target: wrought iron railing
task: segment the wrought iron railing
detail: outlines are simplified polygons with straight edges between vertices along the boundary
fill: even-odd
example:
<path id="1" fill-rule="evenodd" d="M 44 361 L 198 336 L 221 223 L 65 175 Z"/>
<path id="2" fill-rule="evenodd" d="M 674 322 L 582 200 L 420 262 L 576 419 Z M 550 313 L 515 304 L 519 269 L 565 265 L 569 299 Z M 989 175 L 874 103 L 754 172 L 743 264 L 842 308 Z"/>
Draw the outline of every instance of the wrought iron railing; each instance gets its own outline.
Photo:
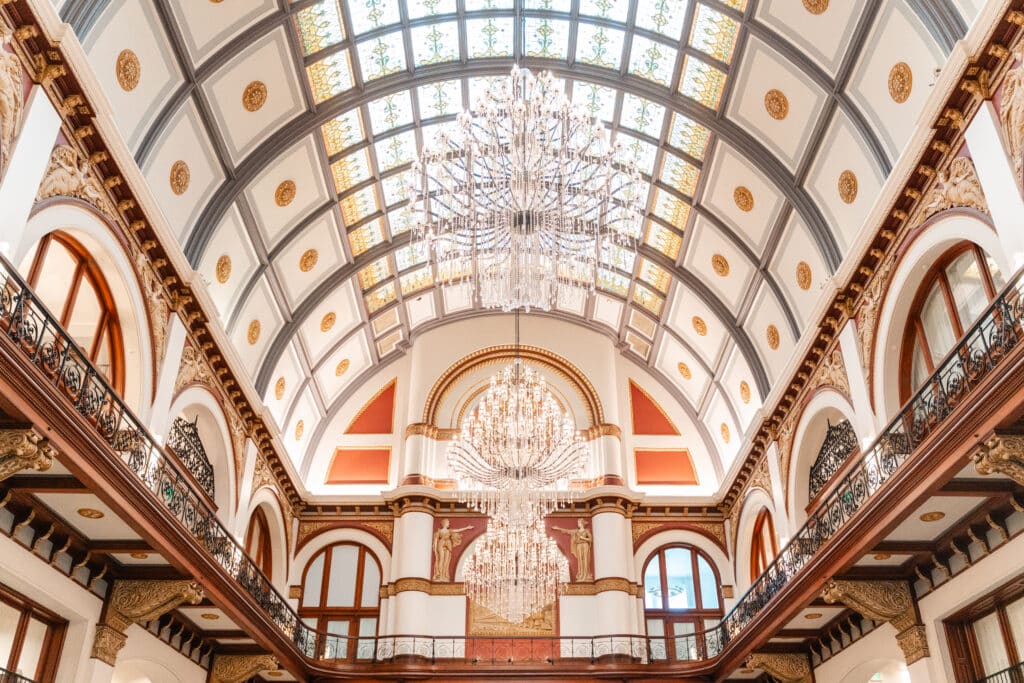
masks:
<path id="1" fill-rule="evenodd" d="M 975 683 L 1024 683 L 1024 663 L 1018 663 L 1018 664 L 980 679 Z"/>
<path id="2" fill-rule="evenodd" d="M 0 667 L 0 683 L 36 683 L 33 679 L 17 673 L 8 670 L 4 668 Z"/>
<path id="3" fill-rule="evenodd" d="M 408 636 L 345 637 L 316 632 L 305 624 L 216 517 L 207 503 L 192 489 L 187 479 L 6 261 L 0 258 L 0 333 L 6 334 L 83 417 L 90 421 L 121 459 L 189 533 L 240 586 L 305 656 L 318 659 L 379 662 L 408 654 L 434 658 L 448 657 L 493 662 L 577 659 L 619 654 L 646 663 L 715 658 L 757 615 L 837 532 L 868 503 L 915 450 L 998 364 L 1021 339 L 1024 308 L 1024 270 L 1013 279 L 904 408 L 829 493 L 798 532 L 719 624 L 705 632 L 676 637 L 608 636 L 589 638 L 463 638 Z"/>
<path id="4" fill-rule="evenodd" d="M 842 467 L 850 456 L 856 451 L 858 444 L 856 434 L 851 423 L 847 420 L 843 420 L 835 425 L 829 424 L 825 437 L 815 460 L 810 469 L 808 480 L 809 497 L 813 500 L 816 495 L 825 487 Z"/>
<path id="5" fill-rule="evenodd" d="M 190 472 L 198 484 L 205 490 L 209 497 L 213 500 L 215 490 L 214 471 L 205 450 L 198 431 L 198 417 L 193 421 L 189 421 L 181 417 L 176 417 L 170 430 L 166 446 L 171 449 L 185 468 Z"/>

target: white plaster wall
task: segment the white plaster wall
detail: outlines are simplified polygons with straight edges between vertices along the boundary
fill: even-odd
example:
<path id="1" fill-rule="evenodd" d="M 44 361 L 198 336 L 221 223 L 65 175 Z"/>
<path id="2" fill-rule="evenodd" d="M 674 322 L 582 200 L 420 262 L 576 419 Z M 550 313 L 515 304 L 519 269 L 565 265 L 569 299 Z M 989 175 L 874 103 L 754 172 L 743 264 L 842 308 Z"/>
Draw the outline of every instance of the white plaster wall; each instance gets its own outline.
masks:
<path id="1" fill-rule="evenodd" d="M 127 640 L 125 646 L 120 652 L 114 669 L 111 683 L 205 683 L 207 679 L 207 671 L 182 655 L 139 626 L 133 624 L 127 631 Z"/>
<path id="2" fill-rule="evenodd" d="M 909 683 L 910 679 L 902 652 L 897 644 L 895 629 L 888 623 L 871 632 L 852 645 L 826 661 L 814 670 L 815 680 L 824 683 L 867 683 L 875 673 L 883 672 L 883 683 Z M 934 679 L 941 682 L 946 679 Z"/>

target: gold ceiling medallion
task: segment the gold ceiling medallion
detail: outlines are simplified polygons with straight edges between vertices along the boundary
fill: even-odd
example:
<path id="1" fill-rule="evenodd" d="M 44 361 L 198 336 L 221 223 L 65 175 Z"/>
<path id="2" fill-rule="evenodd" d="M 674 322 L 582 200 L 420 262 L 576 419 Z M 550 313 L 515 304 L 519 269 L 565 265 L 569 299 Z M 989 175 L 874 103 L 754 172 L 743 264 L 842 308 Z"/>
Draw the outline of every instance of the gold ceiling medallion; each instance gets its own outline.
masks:
<path id="1" fill-rule="evenodd" d="M 242 101 L 244 108 L 249 112 L 255 112 L 262 108 L 266 101 L 267 97 L 267 87 L 262 81 L 256 80 L 248 84 L 243 92 Z"/>
<path id="2" fill-rule="evenodd" d="M 890 559 L 893 556 L 889 553 L 882 552 L 884 553 L 878 553 L 874 554 L 873 559 L 877 561 L 882 561 Z"/>
<path id="3" fill-rule="evenodd" d="M 824 615 L 821 613 L 811 612 L 804 615 L 804 618 L 810 620 L 819 619 Z"/>
<path id="4" fill-rule="evenodd" d="M 774 120 L 783 120 L 788 116 L 789 110 L 789 103 L 786 95 L 779 90 L 772 89 L 767 91 L 764 97 L 764 104 L 767 112 Z"/>
<path id="5" fill-rule="evenodd" d="M 188 164 L 182 160 L 178 160 L 173 163 L 170 170 L 169 177 L 170 186 L 174 194 L 180 196 L 186 192 L 190 183 L 190 170 Z"/>
<path id="6" fill-rule="evenodd" d="M 115 67 L 116 77 L 119 85 L 124 91 L 129 92 L 135 89 L 138 85 L 140 81 L 141 71 L 140 62 L 136 54 L 131 49 L 124 49 L 118 54 Z"/>
<path id="7" fill-rule="evenodd" d="M 847 204 L 852 204 L 856 199 L 858 192 L 858 180 L 856 175 L 851 170 L 845 170 L 839 175 L 838 186 L 839 195 L 842 201 Z"/>
<path id="8" fill-rule="evenodd" d="M 333 312 L 329 312 L 324 315 L 320 323 L 320 328 L 321 332 L 326 332 L 330 331 L 333 327 L 336 321 L 336 314 Z"/>
<path id="9" fill-rule="evenodd" d="M 796 271 L 796 278 L 798 286 L 805 291 L 810 289 L 812 282 L 812 271 L 810 266 L 806 261 L 801 261 L 797 264 Z"/>
<path id="10" fill-rule="evenodd" d="M 912 91 L 913 81 L 912 71 L 909 65 L 904 62 L 900 62 L 892 66 L 889 75 L 888 82 L 889 94 L 894 101 L 901 104 L 908 100 Z"/>
<path id="11" fill-rule="evenodd" d="M 716 274 L 722 277 L 728 276 L 730 271 L 730 267 L 726 258 L 720 254 L 715 254 L 712 256 L 711 263 Z"/>
<path id="12" fill-rule="evenodd" d="M 255 345 L 260 337 L 261 327 L 260 321 L 254 319 L 249 324 L 247 331 L 247 341 L 249 345 Z"/>
<path id="13" fill-rule="evenodd" d="M 736 204 L 739 209 L 744 212 L 749 212 L 753 210 L 754 206 L 754 199 L 751 191 L 746 186 L 739 186 L 735 188 L 733 197 Z"/>
<path id="14" fill-rule="evenodd" d="M 204 613 L 200 615 L 202 619 L 212 621 L 217 620 L 220 618 L 218 614 L 212 613 Z"/>
<path id="15" fill-rule="evenodd" d="M 678 362 L 677 368 L 680 374 L 684 379 L 689 380 L 692 378 L 692 373 L 690 369 L 687 364 L 683 362 Z"/>
<path id="16" fill-rule="evenodd" d="M 91 519 L 100 519 L 105 516 L 102 511 L 91 508 L 80 508 L 76 511 L 78 515 L 84 518 Z"/>
<path id="17" fill-rule="evenodd" d="M 941 511 L 931 511 L 925 513 L 920 516 L 920 520 L 924 522 L 933 522 L 941 520 L 945 517 L 945 513 Z"/>
<path id="18" fill-rule="evenodd" d="M 749 384 L 745 381 L 741 381 L 739 387 L 740 395 L 741 399 L 744 404 L 749 404 L 751 397 L 751 390 Z"/>
<path id="19" fill-rule="evenodd" d="M 695 331 L 699 336 L 707 336 L 707 326 L 704 320 L 698 316 L 694 316 L 692 319 L 692 324 Z"/>
<path id="20" fill-rule="evenodd" d="M 307 249 L 302 255 L 299 262 L 299 267 L 302 273 L 309 272 L 314 268 L 318 260 L 318 253 L 316 249 Z"/>
<path id="21" fill-rule="evenodd" d="M 829 4 L 829 0 L 803 0 L 803 5 L 806 11 L 814 15 L 822 15 L 828 8 Z"/>
<path id="22" fill-rule="evenodd" d="M 350 366 L 350 360 L 346 358 L 340 361 L 337 365 L 335 371 L 335 375 L 339 377 L 345 374 L 348 370 Z"/>
<path id="23" fill-rule="evenodd" d="M 133 552 L 129 554 L 131 558 L 139 560 L 145 560 L 149 558 L 149 554 L 145 552 Z"/>
<path id="24" fill-rule="evenodd" d="M 274 395 L 276 400 L 281 400 L 285 392 L 286 386 L 286 379 L 282 376 L 277 379 L 274 390 Z"/>
<path id="25" fill-rule="evenodd" d="M 766 331 L 767 343 L 772 350 L 778 349 L 780 342 L 780 336 L 779 331 L 775 325 L 769 324 Z"/>
<path id="26" fill-rule="evenodd" d="M 225 284 L 229 279 L 231 274 L 232 264 L 230 256 L 226 254 L 219 257 L 216 263 L 215 270 L 215 275 L 218 283 Z"/>
<path id="27" fill-rule="evenodd" d="M 285 180 L 280 183 L 276 189 L 274 197 L 276 205 L 283 208 L 289 205 L 295 198 L 297 189 L 295 181 L 290 180 Z"/>
<path id="28" fill-rule="evenodd" d="M 296 423 L 294 431 L 294 437 L 296 441 L 301 440 L 304 432 L 304 421 L 300 419 Z"/>
<path id="29" fill-rule="evenodd" d="M 731 436 L 729 428 L 725 422 L 720 425 L 720 430 L 722 439 L 725 444 L 729 444 Z"/>

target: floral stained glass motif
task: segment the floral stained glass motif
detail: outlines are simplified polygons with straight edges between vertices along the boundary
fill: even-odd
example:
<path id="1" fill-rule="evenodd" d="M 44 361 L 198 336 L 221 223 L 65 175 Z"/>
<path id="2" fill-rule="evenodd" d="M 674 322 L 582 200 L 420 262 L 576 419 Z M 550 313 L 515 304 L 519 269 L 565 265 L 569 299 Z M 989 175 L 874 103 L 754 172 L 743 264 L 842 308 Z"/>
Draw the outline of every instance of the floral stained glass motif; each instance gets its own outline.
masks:
<path id="1" fill-rule="evenodd" d="M 429 253 L 422 242 L 417 242 L 396 250 L 395 255 L 397 270 L 401 272 L 420 264 L 426 262 Z"/>
<path id="2" fill-rule="evenodd" d="M 393 281 L 379 287 L 364 297 L 368 313 L 371 315 L 397 299 L 395 283 Z"/>
<path id="3" fill-rule="evenodd" d="M 474 59 L 510 56 L 513 54 L 513 24 L 511 18 L 503 17 L 490 17 L 482 19 L 467 19 L 466 24 L 469 57 Z"/>
<path id="4" fill-rule="evenodd" d="M 431 286 L 434 284 L 433 277 L 430 266 L 425 266 L 400 277 L 400 288 L 403 296 L 411 294 Z"/>
<path id="5" fill-rule="evenodd" d="M 344 223 L 350 225 L 357 223 L 378 210 L 377 190 L 375 185 L 370 185 L 341 199 L 339 203 Z"/>
<path id="6" fill-rule="evenodd" d="M 614 116 L 616 93 L 614 89 L 586 82 L 578 81 L 573 84 L 572 98 L 574 103 L 580 104 L 586 108 L 590 115 L 601 121 L 610 122 Z"/>
<path id="7" fill-rule="evenodd" d="M 533 9 L 560 12 L 569 12 L 571 8 L 571 0 L 525 0 L 525 9 Z"/>
<path id="8" fill-rule="evenodd" d="M 669 272 L 656 264 L 644 258 L 641 258 L 639 267 L 638 276 L 641 280 L 650 285 L 663 294 L 667 293 L 672 278 Z"/>
<path id="9" fill-rule="evenodd" d="M 354 32 L 358 35 L 379 28 L 395 24 L 400 21 L 399 0 L 354 0 L 345 3 L 347 8 Z"/>
<path id="10" fill-rule="evenodd" d="M 658 150 L 655 145 L 620 131 L 615 134 L 615 141 L 623 147 L 618 156 L 620 161 L 632 160 L 636 163 L 638 170 L 645 175 L 652 176 L 654 165 Z"/>
<path id="11" fill-rule="evenodd" d="M 663 160 L 661 177 L 663 182 L 681 194 L 693 197 L 700 175 L 700 171 L 697 167 L 674 155 L 666 152 Z"/>
<path id="12" fill-rule="evenodd" d="M 699 160 L 703 160 L 710 137 L 710 131 L 683 115 L 674 112 L 669 133 L 668 143 L 692 157 Z"/>
<path id="13" fill-rule="evenodd" d="M 602 264 L 611 268 L 626 272 L 632 272 L 635 264 L 636 254 L 618 245 L 611 243 L 604 243 L 600 260 Z"/>
<path id="14" fill-rule="evenodd" d="M 368 109 L 370 124 L 375 135 L 379 135 L 398 127 L 413 123 L 411 100 L 409 93 L 404 91 L 382 97 L 369 103 Z"/>
<path id="15" fill-rule="evenodd" d="M 456 79 L 447 81 L 439 81 L 421 86 L 417 89 L 417 95 L 421 119 L 424 120 L 459 113 L 462 109 L 462 83 Z"/>
<path id="16" fill-rule="evenodd" d="M 466 11 L 469 12 L 481 10 L 498 9 L 512 9 L 514 5 L 513 0 L 465 0 Z"/>
<path id="17" fill-rule="evenodd" d="M 578 26 L 576 49 L 576 60 L 585 63 L 618 70 L 621 61 L 625 32 L 603 26 L 580 22 Z"/>
<path id="18" fill-rule="evenodd" d="M 633 298 L 634 302 L 638 304 L 656 316 L 660 316 L 664 306 L 664 299 L 643 285 L 638 283 L 634 285 Z"/>
<path id="19" fill-rule="evenodd" d="M 365 149 L 353 153 L 333 163 L 331 167 L 337 193 L 342 194 L 370 177 L 370 169 L 368 156 Z"/>
<path id="20" fill-rule="evenodd" d="M 681 231 L 685 229 L 688 221 L 691 208 L 689 204 L 666 191 L 659 189 L 654 192 L 656 192 L 653 212 L 659 218 Z"/>
<path id="21" fill-rule="evenodd" d="M 681 249 L 682 237 L 676 233 L 672 231 L 653 220 L 649 220 L 647 230 L 644 237 L 644 243 L 654 248 L 668 257 L 673 260 L 677 259 Z"/>
<path id="22" fill-rule="evenodd" d="M 401 30 L 358 43 L 357 47 L 362 77 L 364 81 L 368 82 L 406 69 L 405 56 Z"/>
<path id="23" fill-rule="evenodd" d="M 408 0 L 406 5 L 409 18 L 414 19 L 430 15 L 449 14 L 455 13 L 456 9 L 456 4 L 455 0 Z"/>
<path id="24" fill-rule="evenodd" d="M 390 207 L 408 199 L 408 186 L 411 175 L 409 170 L 404 170 L 385 177 L 381 180 L 381 184 L 384 196 L 383 199 L 384 205 Z"/>
<path id="25" fill-rule="evenodd" d="M 456 22 L 444 22 L 436 24 L 415 27 L 411 30 L 411 34 L 415 64 L 417 66 L 441 63 L 457 60 L 459 56 L 458 26 Z"/>
<path id="26" fill-rule="evenodd" d="M 685 17 L 689 0 L 639 0 L 636 19 L 637 26 L 666 36 L 677 41 L 681 36 Z"/>
<path id="27" fill-rule="evenodd" d="M 665 113 L 665 107 L 632 94 L 624 94 L 622 109 L 620 120 L 622 126 L 655 138 L 660 136 Z"/>
<path id="28" fill-rule="evenodd" d="M 340 14 L 339 0 L 318 0 L 320 1 L 301 10 L 294 15 L 302 45 L 304 54 L 308 56 L 340 42 L 345 38 Z"/>
<path id="29" fill-rule="evenodd" d="M 685 59 L 679 89 L 682 94 L 712 109 L 718 109 L 727 74 L 701 60 L 687 56 Z"/>
<path id="30" fill-rule="evenodd" d="M 350 245 L 353 256 L 358 256 L 372 247 L 385 242 L 385 235 L 382 221 L 378 219 L 366 224 L 348 233 Z"/>
<path id="31" fill-rule="evenodd" d="M 579 13 L 584 16 L 594 16 L 615 21 L 619 23 L 625 23 L 627 17 L 629 2 L 625 2 L 621 0 L 581 0 L 580 3 Z"/>
<path id="32" fill-rule="evenodd" d="M 375 143 L 375 151 L 379 168 L 384 172 L 412 162 L 416 154 L 415 134 L 411 131 L 407 131 L 384 139 Z"/>
<path id="33" fill-rule="evenodd" d="M 412 227 L 412 214 L 407 205 L 403 205 L 390 211 L 387 215 L 390 229 L 392 237 L 409 231 Z"/>
<path id="34" fill-rule="evenodd" d="M 742 12 L 746 9 L 747 1 L 745 0 L 718 0 L 724 5 L 730 7 L 734 9 Z"/>
<path id="35" fill-rule="evenodd" d="M 728 63 L 731 59 L 739 27 L 739 23 L 733 19 L 702 4 L 698 4 L 691 33 L 690 41 L 692 46 L 719 61 Z"/>
<path id="36" fill-rule="evenodd" d="M 375 260 L 360 270 L 357 275 L 358 281 L 363 292 L 372 288 L 392 275 L 389 258 L 385 256 Z"/>
<path id="37" fill-rule="evenodd" d="M 328 155 L 332 156 L 365 139 L 365 134 L 358 109 L 351 109 L 322 125 L 322 131 Z"/>
<path id="38" fill-rule="evenodd" d="M 598 268 L 597 275 L 597 287 L 601 289 L 618 295 L 624 298 L 627 296 L 630 282 L 629 278 L 618 273 L 604 268 Z"/>
<path id="39" fill-rule="evenodd" d="M 656 42 L 643 36 L 634 35 L 630 55 L 629 72 L 633 74 L 665 86 L 669 86 L 677 54 L 677 50 L 664 44 Z"/>
<path id="40" fill-rule="evenodd" d="M 528 17 L 525 22 L 526 48 L 526 56 L 562 60 L 566 59 L 569 33 L 569 22 L 565 21 L 545 18 Z"/>
<path id="41" fill-rule="evenodd" d="M 352 88 L 354 84 L 351 64 L 348 51 L 344 50 L 330 55 L 312 64 L 307 67 L 307 76 L 315 102 L 320 103 Z"/>

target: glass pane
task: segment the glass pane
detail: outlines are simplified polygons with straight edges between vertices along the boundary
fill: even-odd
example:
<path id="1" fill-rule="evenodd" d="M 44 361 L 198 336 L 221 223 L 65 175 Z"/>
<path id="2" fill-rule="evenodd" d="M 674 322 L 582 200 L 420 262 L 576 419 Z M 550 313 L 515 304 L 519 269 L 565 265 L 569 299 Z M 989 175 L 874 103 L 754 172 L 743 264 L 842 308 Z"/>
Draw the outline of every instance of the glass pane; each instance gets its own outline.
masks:
<path id="1" fill-rule="evenodd" d="M 932 356 L 933 363 L 938 364 L 956 342 L 955 336 L 945 303 L 945 299 L 940 286 L 936 284 L 928 296 L 922 309 L 920 317 Z"/>
<path id="2" fill-rule="evenodd" d="M 674 622 L 672 626 L 674 638 L 675 655 L 677 660 L 692 660 L 697 658 L 697 650 L 696 639 L 693 635 L 695 632 L 695 624 L 690 622 Z"/>
<path id="3" fill-rule="evenodd" d="M 707 561 L 702 557 L 698 556 L 698 564 L 699 582 L 701 594 L 701 603 L 703 609 L 719 609 L 718 588 L 718 582 L 714 570 Z"/>
<path id="4" fill-rule="evenodd" d="M 35 286 L 35 292 L 37 296 L 53 315 L 60 319 L 68 294 L 68 288 L 78 262 L 63 245 L 51 240 L 48 247 L 45 259 Z"/>
<path id="5" fill-rule="evenodd" d="M 9 659 L 10 654 L 19 620 L 20 612 L 13 607 L 0 602 L 0 666 L 5 666 Z"/>
<path id="6" fill-rule="evenodd" d="M 111 379 L 111 366 L 110 349 L 111 329 L 106 326 L 103 331 L 101 341 L 95 357 L 93 360 L 97 368 L 105 378 Z"/>
<path id="7" fill-rule="evenodd" d="M 377 607 L 379 599 L 379 591 L 381 583 L 380 572 L 376 562 L 368 556 L 364 560 L 363 574 L 363 578 L 361 590 L 361 606 L 366 607 Z"/>
<path id="8" fill-rule="evenodd" d="M 79 287 L 70 318 L 66 327 L 67 330 L 86 355 L 90 354 L 102 308 L 98 294 L 92 283 L 87 279 L 83 279 Z"/>
<path id="9" fill-rule="evenodd" d="M 355 587 L 357 571 L 359 550 L 356 546 L 342 545 L 333 547 L 332 554 L 331 569 L 325 606 L 336 607 L 343 607 L 354 606 L 355 600 Z"/>
<path id="10" fill-rule="evenodd" d="M 338 0 L 319 0 L 317 3 L 301 10 L 296 15 L 296 20 L 303 48 L 304 54 L 309 55 L 340 42 L 344 39 L 344 31 L 342 25 Z"/>
<path id="11" fill-rule="evenodd" d="M 988 304 L 988 297 L 982 280 L 982 276 L 973 251 L 967 251 L 946 267 L 946 273 L 957 308 L 961 323 L 966 332 L 972 324 L 984 311 Z"/>
<path id="12" fill-rule="evenodd" d="M 302 607 L 319 606 L 322 583 L 324 565 L 325 553 L 320 553 L 308 567 L 302 593 Z"/>
<path id="13" fill-rule="evenodd" d="M 325 644 L 325 659 L 343 659 L 347 657 L 348 645 L 349 621 L 336 620 L 327 622 L 327 633 L 338 637 L 334 638 L 328 637 Z"/>
<path id="14" fill-rule="evenodd" d="M 654 556 L 649 562 L 644 577 L 645 608 L 650 609 L 662 609 L 662 593 L 660 575 L 660 568 L 658 556 Z"/>
<path id="15" fill-rule="evenodd" d="M 1007 668 L 1010 664 L 996 612 L 974 622 L 973 626 L 985 675 L 989 675 Z"/>
<path id="16" fill-rule="evenodd" d="M 1006 611 L 1012 636 L 1017 647 L 1019 657 L 1024 646 L 1024 597 L 1006 606 Z"/>
<path id="17" fill-rule="evenodd" d="M 1006 281 L 997 263 L 985 252 L 985 259 L 997 293 L 1005 285 Z"/>
<path id="18" fill-rule="evenodd" d="M 647 635 L 652 638 L 659 638 L 664 635 L 665 629 L 663 620 L 658 619 L 647 619 Z M 652 659 L 667 659 L 665 642 L 662 638 L 661 640 L 650 640 L 650 655 Z"/>
<path id="19" fill-rule="evenodd" d="M 46 624 L 32 617 L 29 622 L 21 648 L 20 656 L 15 667 L 15 672 L 25 676 L 34 677 L 37 671 L 47 631 Z"/>
<path id="20" fill-rule="evenodd" d="M 929 372 L 921 345 L 916 336 L 913 341 L 914 347 L 912 358 L 911 376 L 913 389 L 915 390 L 921 387 L 927 380 L 929 376 Z"/>
<path id="21" fill-rule="evenodd" d="M 668 597 L 668 609 L 693 609 L 696 605 L 695 598 L 691 551 L 685 548 L 671 548 L 665 551 Z"/>
<path id="22" fill-rule="evenodd" d="M 373 657 L 374 649 L 374 639 L 377 629 L 377 618 L 365 618 L 360 620 L 359 625 L 359 635 L 361 638 L 358 643 L 357 654 L 357 659 L 369 659 Z"/>

